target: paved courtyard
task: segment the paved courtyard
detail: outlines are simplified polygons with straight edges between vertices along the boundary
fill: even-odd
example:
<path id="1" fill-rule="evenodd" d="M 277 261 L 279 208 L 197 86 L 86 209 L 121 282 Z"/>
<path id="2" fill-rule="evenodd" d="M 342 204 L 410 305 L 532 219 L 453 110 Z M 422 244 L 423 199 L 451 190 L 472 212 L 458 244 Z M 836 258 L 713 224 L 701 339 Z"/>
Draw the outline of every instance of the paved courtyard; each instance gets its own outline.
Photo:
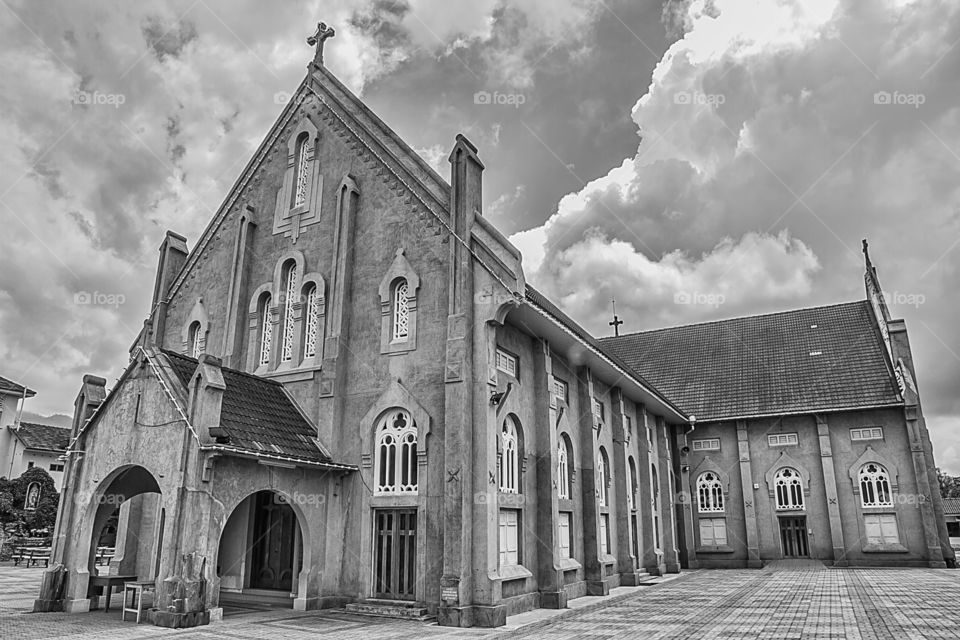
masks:
<path id="1" fill-rule="evenodd" d="M 619 589 L 609 598 L 582 598 L 571 603 L 575 608 L 560 612 L 536 611 L 509 618 L 507 629 L 494 630 L 441 628 L 434 624 L 364 617 L 333 611 L 299 613 L 273 610 L 233 613 L 219 624 L 179 632 L 143 624 L 137 626 L 119 619 L 119 599 L 114 600 L 115 610 L 76 615 L 28 613 L 42 570 L 0 566 L 0 639 L 64 638 L 100 640 L 169 637 L 185 640 L 224 638 L 249 640 L 322 637 L 371 640 L 379 638 L 615 638 L 841 638 L 857 639 L 960 638 L 960 571 L 916 569 L 837 569 L 781 565 L 759 570 L 697 571 L 652 586 Z"/>

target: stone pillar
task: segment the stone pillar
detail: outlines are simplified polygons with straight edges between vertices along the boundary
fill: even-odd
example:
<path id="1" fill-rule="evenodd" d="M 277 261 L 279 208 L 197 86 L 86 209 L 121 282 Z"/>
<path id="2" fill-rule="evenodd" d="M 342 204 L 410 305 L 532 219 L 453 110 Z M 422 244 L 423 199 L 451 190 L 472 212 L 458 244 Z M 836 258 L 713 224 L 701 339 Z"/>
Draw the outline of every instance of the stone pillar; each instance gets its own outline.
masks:
<path id="1" fill-rule="evenodd" d="M 558 492 L 557 460 L 559 441 L 557 433 L 558 407 L 551 402 L 553 381 L 551 351 L 548 343 L 544 339 L 537 342 L 536 360 L 533 364 L 536 388 L 541 391 L 536 394 L 535 421 L 537 448 L 535 455 L 537 467 L 537 535 L 538 543 L 537 552 L 538 564 L 536 569 L 541 608 L 560 609 L 567 607 L 567 594 L 563 587 L 563 572 L 557 562 L 558 548 L 557 520 L 559 511 Z"/>
<path id="2" fill-rule="evenodd" d="M 927 550 L 928 566 L 932 568 L 945 568 L 946 564 L 940 542 L 939 532 L 933 507 L 932 487 L 928 479 L 925 456 L 918 420 L 920 413 L 917 405 L 904 407 L 910 444 L 914 475 L 917 481 L 917 487 L 920 498 L 919 502 L 925 543 Z"/>
<path id="3" fill-rule="evenodd" d="M 834 566 L 845 567 L 850 565 L 846 557 L 846 552 L 838 496 L 834 459 L 832 455 L 832 446 L 830 438 L 829 424 L 825 415 L 818 414 L 815 416 L 817 424 L 825 494 L 828 509 L 829 527 L 833 552 Z"/>
<path id="4" fill-rule="evenodd" d="M 257 226 L 251 219 L 254 213 L 253 207 L 248 204 L 240 218 L 237 229 L 237 234 L 234 249 L 226 311 L 227 315 L 221 353 L 225 366 L 229 367 L 233 366 L 236 348 L 236 340 L 237 334 L 243 331 L 243 319 L 245 315 L 241 310 L 247 309 L 246 299 L 248 287 L 248 257 L 253 251 L 252 247 L 253 231 Z"/>
<path id="5" fill-rule="evenodd" d="M 581 409 L 577 427 L 579 432 L 581 456 L 581 481 L 579 485 L 581 492 L 583 516 L 583 542 L 584 572 L 588 595 L 608 595 L 609 587 L 603 579 L 603 566 L 600 560 L 599 529 L 599 515 L 596 480 L 596 460 L 598 453 L 596 426 L 599 417 L 593 411 L 594 388 L 591 371 L 583 366 L 577 373 L 578 405 Z"/>
<path id="6" fill-rule="evenodd" d="M 743 502 L 743 508 L 747 548 L 747 568 L 759 568 L 763 566 L 759 553 L 759 539 L 756 509 L 756 495 L 753 488 L 753 481 L 747 424 L 745 420 L 738 420 L 736 424 L 740 466 L 740 474 Z"/>
<path id="7" fill-rule="evenodd" d="M 661 495 L 662 549 L 664 553 L 664 560 L 666 573 L 680 573 L 679 552 L 677 545 L 677 528 L 675 504 L 676 488 L 673 471 L 672 446 L 669 430 L 670 428 L 661 417 L 657 415 L 656 422 L 657 426 L 656 430 L 660 464 L 658 468 L 660 476 Z"/>
<path id="8" fill-rule="evenodd" d="M 638 449 L 639 453 L 638 474 L 639 485 L 638 492 L 640 528 L 642 550 L 642 558 L 639 559 L 645 571 L 651 575 L 662 575 L 665 569 L 657 540 L 660 533 L 660 517 L 654 507 L 655 503 L 659 503 L 659 495 L 655 496 L 654 491 L 659 485 L 659 480 L 655 484 L 651 466 L 658 463 L 655 429 L 655 422 L 649 415 L 644 406 L 640 405 L 638 409 Z"/>
<path id="9" fill-rule="evenodd" d="M 633 490 L 629 462 L 630 453 L 634 444 L 633 440 L 636 436 L 636 429 L 627 429 L 626 402 L 620 388 L 615 386 L 611 391 L 611 414 L 610 427 L 613 431 L 613 449 L 611 453 L 613 467 L 615 491 L 615 527 L 617 542 L 617 567 L 621 577 L 621 585 L 632 586 L 639 583 L 639 560 L 634 554 L 632 542 L 631 512 L 630 503 Z"/>
<path id="10" fill-rule="evenodd" d="M 681 558 L 685 555 L 686 568 L 695 570 L 699 565 L 696 555 L 696 546 L 693 527 L 694 526 L 693 509 L 694 500 L 688 489 L 691 487 L 690 476 L 691 471 L 689 461 L 689 442 L 688 435 L 692 427 L 682 429 L 678 428 L 676 434 L 677 449 L 679 454 L 679 484 L 682 489 L 679 493 L 679 498 L 677 508 L 681 515 L 680 520 L 682 524 L 682 538 L 681 542 L 684 553 Z"/>

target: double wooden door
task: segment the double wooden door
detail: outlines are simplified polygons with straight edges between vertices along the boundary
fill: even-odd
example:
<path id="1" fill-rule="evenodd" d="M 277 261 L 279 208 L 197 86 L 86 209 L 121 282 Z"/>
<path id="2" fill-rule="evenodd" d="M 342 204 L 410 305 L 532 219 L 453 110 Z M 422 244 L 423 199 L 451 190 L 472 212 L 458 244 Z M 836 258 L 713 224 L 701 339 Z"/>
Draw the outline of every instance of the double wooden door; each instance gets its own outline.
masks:
<path id="1" fill-rule="evenodd" d="M 296 516 L 290 505 L 283 502 L 277 495 L 270 492 L 259 492 L 254 504 L 252 559 L 252 571 L 249 585 L 253 588 L 292 591 L 296 556 Z"/>
<path id="2" fill-rule="evenodd" d="M 806 517 L 801 516 L 799 517 L 779 517 L 781 544 L 784 557 L 791 558 L 809 557 L 809 553 L 806 520 Z"/>
<path id="3" fill-rule="evenodd" d="M 416 560 L 417 509 L 375 509 L 374 516 L 374 596 L 378 598 L 401 600 L 415 600 Z"/>

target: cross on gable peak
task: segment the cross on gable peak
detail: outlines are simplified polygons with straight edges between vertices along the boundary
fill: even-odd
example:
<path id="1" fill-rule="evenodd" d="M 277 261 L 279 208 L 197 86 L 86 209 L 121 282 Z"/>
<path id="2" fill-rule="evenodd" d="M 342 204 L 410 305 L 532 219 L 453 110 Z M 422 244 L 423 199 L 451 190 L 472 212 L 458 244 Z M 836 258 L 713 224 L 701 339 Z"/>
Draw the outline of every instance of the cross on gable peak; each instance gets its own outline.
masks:
<path id="1" fill-rule="evenodd" d="M 321 65 L 323 64 L 323 47 L 326 40 L 335 36 L 335 31 L 332 27 L 328 27 L 324 22 L 318 22 L 315 33 L 307 38 L 307 44 L 311 46 L 315 46 L 315 55 L 314 62 Z"/>

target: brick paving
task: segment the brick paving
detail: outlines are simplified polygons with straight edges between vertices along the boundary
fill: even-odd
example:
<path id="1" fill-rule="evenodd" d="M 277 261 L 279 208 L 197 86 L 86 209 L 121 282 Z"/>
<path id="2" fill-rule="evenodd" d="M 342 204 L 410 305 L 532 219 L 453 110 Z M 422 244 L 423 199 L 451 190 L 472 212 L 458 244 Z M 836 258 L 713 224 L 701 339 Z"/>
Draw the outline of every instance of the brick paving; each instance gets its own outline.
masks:
<path id="1" fill-rule="evenodd" d="M 572 600 L 571 609 L 559 612 L 540 610 L 509 618 L 507 629 L 448 629 L 429 623 L 374 618 L 347 614 L 343 611 L 301 612 L 270 610 L 235 613 L 216 625 L 178 631 L 120 621 L 118 597 L 110 614 L 101 611 L 78 615 L 29 613 L 42 570 L 0 566 L 0 639 L 67 638 L 81 640 L 174 637 L 178 640 L 225 639 L 246 640 L 323 637 L 370 640 L 382 638 L 549 638 L 559 640 L 579 638 L 669 638 L 848 639 L 855 640 L 960 638 L 960 625 L 956 613 L 960 599 L 960 571 L 923 569 L 829 569 L 813 563 L 772 565 L 762 570 L 696 571 L 653 586 L 615 589 L 613 597 Z"/>

